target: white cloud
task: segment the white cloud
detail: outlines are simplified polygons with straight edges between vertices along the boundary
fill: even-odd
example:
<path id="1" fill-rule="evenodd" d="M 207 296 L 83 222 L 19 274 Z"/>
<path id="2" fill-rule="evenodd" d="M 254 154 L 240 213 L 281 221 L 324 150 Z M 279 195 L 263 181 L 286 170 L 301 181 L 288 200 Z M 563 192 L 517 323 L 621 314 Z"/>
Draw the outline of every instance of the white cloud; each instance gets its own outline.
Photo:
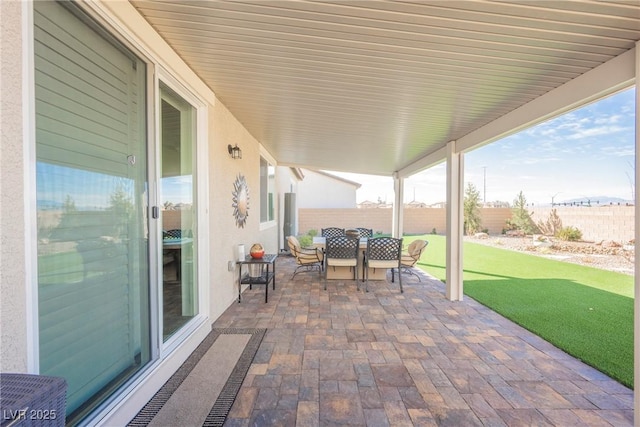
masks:
<path id="1" fill-rule="evenodd" d="M 623 117 L 623 116 L 619 114 L 612 114 L 614 115 L 598 117 L 594 121 L 595 125 L 615 124 L 621 121 Z"/>
<path id="2" fill-rule="evenodd" d="M 590 138 L 595 136 L 608 135 L 625 131 L 626 128 L 619 126 L 601 126 L 599 127 L 594 127 L 586 129 L 580 129 L 575 131 L 575 133 L 566 136 L 566 138 L 572 140 L 579 139 L 583 139 Z"/>
<path id="3" fill-rule="evenodd" d="M 636 148 L 632 147 L 607 146 L 599 148 L 602 152 L 608 155 L 619 157 L 630 157 L 635 156 L 635 149 Z"/>

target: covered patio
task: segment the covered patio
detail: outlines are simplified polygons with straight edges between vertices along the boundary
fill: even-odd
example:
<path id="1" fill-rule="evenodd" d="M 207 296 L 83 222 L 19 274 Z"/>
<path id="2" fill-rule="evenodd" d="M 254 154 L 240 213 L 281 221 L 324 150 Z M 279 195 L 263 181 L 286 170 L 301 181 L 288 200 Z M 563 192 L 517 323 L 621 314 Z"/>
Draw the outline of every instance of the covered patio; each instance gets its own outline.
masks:
<path id="1" fill-rule="evenodd" d="M 242 302 L 231 305 L 213 324 L 213 328 L 266 328 L 267 332 L 248 372 L 225 424 L 230 426 L 251 425 L 365 425 L 369 426 L 436 425 L 465 426 L 496 425 L 563 425 L 618 426 L 633 425 L 633 392 L 524 329 L 469 298 L 456 302 L 446 300 L 442 282 L 421 271 L 421 282 L 414 276 L 404 275 L 404 294 L 390 280 L 371 282 L 370 292 L 357 291 L 354 281 L 330 281 L 326 292 L 317 273 L 300 274 L 290 280 L 296 264 L 291 257 L 280 256 L 277 261 L 277 286 L 265 305 L 263 286 L 245 291 Z"/>
<path id="2" fill-rule="evenodd" d="M 458 1 L 385 2 L 381 1 L 94 1 L 64 2 L 1 2 L 3 166 L 1 176 L 3 262 L 2 287 L 2 371 L 82 377 L 74 386 L 76 422 L 107 426 L 127 424 L 214 328 L 267 328 L 267 332 L 228 418 L 227 425 L 572 425 L 633 425 L 634 393 L 464 296 L 462 242 L 464 153 L 637 84 L 640 67 L 640 6 L 637 2 L 547 1 L 518 2 Z M 389 176 L 394 182 L 393 236 L 403 236 L 404 179 L 444 161 L 447 165 L 447 284 L 426 277 L 419 283 L 408 277 L 403 295 L 391 282 L 371 284 L 371 293 L 356 292 L 355 283 L 331 283 L 325 292 L 318 276 L 300 275 L 291 281 L 294 260 L 282 256 L 277 259 L 277 287 L 265 305 L 261 287 L 245 290 L 242 304 L 237 304 L 238 248 L 260 241 L 268 253 L 279 253 L 284 236 L 284 194 L 297 191 L 297 167 Z M 76 206 L 66 202 L 68 182 L 103 202 L 79 213 L 106 215 L 119 192 L 83 178 L 87 172 L 96 177 L 105 169 L 114 190 L 126 175 L 137 215 L 124 208 L 113 232 L 120 247 L 109 261 L 123 270 L 117 279 L 122 289 L 105 305 L 101 290 L 113 291 L 111 272 L 98 252 L 90 264 L 100 266 L 92 304 L 83 304 L 87 262 L 77 259 L 79 238 L 50 239 L 47 214 Z M 186 319 L 171 337 L 163 303 L 163 235 L 166 195 L 160 184 L 173 175 L 166 170 L 165 157 L 180 165 L 180 177 L 191 183 L 189 220 L 179 228 L 192 230 L 194 260 L 188 260 L 193 279 L 183 295 L 193 297 L 178 314 Z M 122 366 L 105 361 L 104 376 L 90 374 L 98 360 L 115 352 L 101 350 L 103 331 L 118 323 L 113 339 L 122 348 Z M 58 274 L 59 258 L 49 263 L 53 284 L 41 278 L 48 244 L 52 256 L 69 256 L 72 274 Z M 50 304 L 56 315 L 48 318 L 44 298 L 50 290 L 65 291 L 73 285 L 63 305 Z M 72 342 L 86 370 L 44 344 L 68 350 Z M 162 136 L 180 136 L 180 156 L 172 155 Z M 94 78 L 116 62 L 122 79 Z M 636 350 L 640 342 L 640 303 L 636 300 Z M 115 120 L 101 103 L 107 99 L 120 109 Z M 78 333 L 77 323 L 92 323 L 95 335 Z M 51 203 L 44 185 L 55 181 L 56 203 Z M 77 219 L 64 224 L 59 216 L 54 225 L 77 231 Z M 60 182 L 44 164 L 65 169 Z M 162 112 L 168 106 L 180 111 L 180 121 Z M 102 238 L 101 222 L 95 221 L 89 231 Z M 88 127 L 82 139 L 70 124 Z M 104 308 L 105 318 L 93 315 L 96 307 Z M 640 366 L 640 351 L 635 352 L 635 367 Z M 72 333 L 92 341 L 87 346 Z M 249 187 L 252 207 L 247 216 Z M 636 183 L 640 177 L 636 155 Z"/>

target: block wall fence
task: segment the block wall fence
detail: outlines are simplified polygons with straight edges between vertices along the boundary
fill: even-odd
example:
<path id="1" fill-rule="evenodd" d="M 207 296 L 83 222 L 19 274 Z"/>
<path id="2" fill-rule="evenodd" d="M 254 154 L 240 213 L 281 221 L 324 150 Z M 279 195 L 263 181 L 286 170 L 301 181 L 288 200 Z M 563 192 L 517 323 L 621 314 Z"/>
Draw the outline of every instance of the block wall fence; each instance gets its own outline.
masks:
<path id="1" fill-rule="evenodd" d="M 564 226 L 575 226 L 582 232 L 584 240 L 598 242 L 604 240 L 611 240 L 622 243 L 626 243 L 634 238 L 634 206 L 603 206 L 601 207 L 557 207 L 557 212 Z M 392 225 L 392 209 L 298 209 L 298 229 L 300 234 L 304 234 L 313 229 L 319 232 L 323 228 L 332 226 L 344 228 L 363 227 L 372 229 L 376 232 L 391 233 Z M 444 234 L 446 230 L 446 208 L 412 208 L 404 210 L 404 234 L 428 234 L 435 230 L 436 234 Z M 480 208 L 482 227 L 488 229 L 490 235 L 499 235 L 505 227 L 507 219 L 511 218 L 512 212 L 511 208 Z M 551 212 L 551 207 L 546 208 L 531 208 L 532 218 L 536 223 L 547 220 Z"/>
<path id="2" fill-rule="evenodd" d="M 167 230 L 187 228 L 193 228 L 189 224 L 191 223 L 192 215 L 193 215 L 191 209 L 187 209 L 183 210 L 162 210 L 162 214 L 163 230 Z M 184 218 L 184 222 L 187 223 L 183 228 L 183 216 Z"/>
<path id="3" fill-rule="evenodd" d="M 572 226 L 577 228 L 583 233 L 583 240 L 598 242 L 605 240 L 610 240 L 622 243 L 626 243 L 634 239 L 635 225 L 635 219 L 634 206 L 615 206 L 590 207 L 592 208 L 580 207 L 556 207 L 558 215 L 562 221 L 563 226 Z M 532 217 L 536 223 L 540 220 L 546 221 L 549 217 L 552 208 L 549 207 L 545 208 L 534 208 Z"/>

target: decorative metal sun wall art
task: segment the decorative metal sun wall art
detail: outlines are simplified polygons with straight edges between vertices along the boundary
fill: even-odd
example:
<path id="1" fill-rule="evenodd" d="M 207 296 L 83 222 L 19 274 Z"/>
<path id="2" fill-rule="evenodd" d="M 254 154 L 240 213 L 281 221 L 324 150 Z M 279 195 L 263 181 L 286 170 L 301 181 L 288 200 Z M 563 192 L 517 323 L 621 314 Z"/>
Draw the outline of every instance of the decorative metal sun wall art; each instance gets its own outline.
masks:
<path id="1" fill-rule="evenodd" d="M 249 191 L 245 177 L 239 173 L 234 182 L 233 199 L 232 207 L 234 208 L 233 214 L 235 218 L 237 227 L 243 228 L 247 221 L 249 206 Z"/>

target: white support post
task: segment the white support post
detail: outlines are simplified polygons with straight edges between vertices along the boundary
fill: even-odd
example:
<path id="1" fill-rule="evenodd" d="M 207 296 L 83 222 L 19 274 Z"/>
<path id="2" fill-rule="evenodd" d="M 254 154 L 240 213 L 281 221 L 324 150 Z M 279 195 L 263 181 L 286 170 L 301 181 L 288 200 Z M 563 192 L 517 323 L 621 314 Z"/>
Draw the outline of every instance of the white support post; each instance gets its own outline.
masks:
<path id="1" fill-rule="evenodd" d="M 402 237 L 403 233 L 403 227 L 404 207 L 403 203 L 404 197 L 404 178 L 399 177 L 397 172 L 393 174 L 394 184 L 394 198 L 392 226 L 392 236 L 396 238 Z"/>
<path id="2" fill-rule="evenodd" d="M 634 202 L 635 208 L 635 228 L 634 232 L 635 236 L 635 253 L 638 253 L 640 237 L 640 206 L 638 202 L 640 201 L 640 193 L 638 186 L 640 179 L 640 92 L 640 42 L 636 42 L 635 69 L 635 86 L 636 88 L 635 109 L 635 198 Z M 636 255 L 634 265 L 634 290 L 635 294 L 634 305 L 634 389 L 637 391 L 634 394 L 634 407 L 636 411 L 634 414 L 634 425 L 640 425 L 640 414 L 636 413 L 640 406 L 640 393 L 638 392 L 640 385 L 640 258 Z"/>
<path id="3" fill-rule="evenodd" d="M 464 177 L 463 154 L 456 151 L 456 142 L 452 141 L 447 144 L 447 202 L 446 206 L 447 224 L 447 228 L 446 241 L 447 245 L 446 254 L 446 297 L 451 301 L 462 301 L 463 297 L 463 256 L 462 251 L 463 245 L 463 224 L 464 220 L 463 207 L 463 195 Z"/>

